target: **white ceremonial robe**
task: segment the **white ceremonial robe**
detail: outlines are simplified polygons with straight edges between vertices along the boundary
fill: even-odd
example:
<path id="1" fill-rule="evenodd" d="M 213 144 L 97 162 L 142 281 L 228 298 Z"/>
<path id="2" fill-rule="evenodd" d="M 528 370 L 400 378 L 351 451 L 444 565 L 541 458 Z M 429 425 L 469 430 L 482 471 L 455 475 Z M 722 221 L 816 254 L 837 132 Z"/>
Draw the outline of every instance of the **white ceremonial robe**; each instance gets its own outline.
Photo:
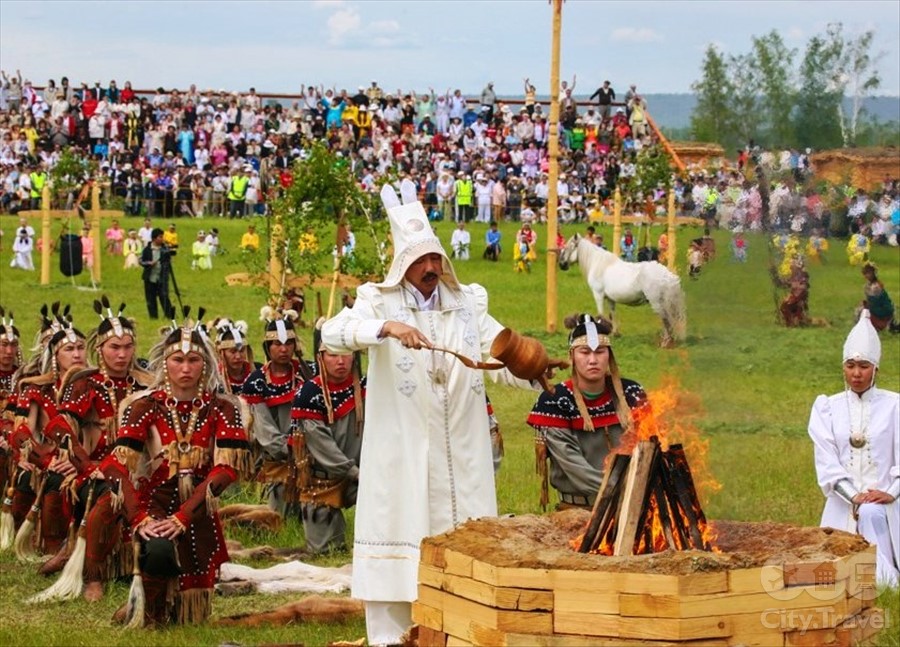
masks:
<path id="1" fill-rule="evenodd" d="M 491 343 L 504 327 L 487 313 L 488 298 L 484 287 L 472 284 L 457 290 L 440 282 L 438 310 L 419 311 L 414 297 L 403 284 L 388 289 L 369 284 L 359 287 L 355 304 L 324 324 L 321 338 L 330 351 L 343 352 L 368 349 L 368 381 L 354 540 L 352 597 L 366 601 L 411 602 L 417 598 L 417 576 L 421 539 L 444 532 L 471 518 L 497 515 L 491 444 L 482 371 L 469 369 L 453 356 L 434 351 L 404 348 L 396 338 L 379 339 L 378 334 L 386 321 L 398 321 L 418 328 L 437 346 L 460 352 L 477 361 L 488 358 Z M 492 379 L 530 389 L 532 385 L 503 369 L 488 372 Z"/>
<path id="2" fill-rule="evenodd" d="M 857 522 L 853 515 L 853 505 L 834 488 L 846 478 L 859 493 L 872 489 L 884 491 L 896 498 L 892 504 L 863 504 L 883 508 L 887 523 L 886 532 L 880 533 L 878 542 L 872 537 L 865 537 L 871 542 L 878 543 L 878 563 L 877 574 L 879 582 L 897 586 L 897 575 L 900 564 L 900 502 L 897 497 L 900 492 L 900 393 L 874 388 L 864 393 L 862 401 L 854 394 L 844 392 L 830 396 L 820 395 L 813 405 L 809 423 L 809 433 L 814 443 L 817 478 L 826 500 L 820 526 L 858 533 Z M 866 429 L 867 443 L 863 448 L 853 448 L 850 443 L 850 432 L 861 426 Z M 848 397 L 857 398 L 856 402 L 848 401 Z"/>

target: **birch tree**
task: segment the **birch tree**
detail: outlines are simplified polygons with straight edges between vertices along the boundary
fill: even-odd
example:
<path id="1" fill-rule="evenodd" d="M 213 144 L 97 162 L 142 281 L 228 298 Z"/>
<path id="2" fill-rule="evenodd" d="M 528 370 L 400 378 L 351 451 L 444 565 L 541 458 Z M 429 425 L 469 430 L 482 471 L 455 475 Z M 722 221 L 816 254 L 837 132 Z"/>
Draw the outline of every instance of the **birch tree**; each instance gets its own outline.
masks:
<path id="1" fill-rule="evenodd" d="M 867 31 L 855 38 L 845 38 L 842 23 L 833 23 L 828 26 L 827 35 L 831 46 L 839 51 L 832 76 L 833 88 L 840 96 L 849 98 L 849 113 L 842 100 L 837 107 L 838 116 L 844 147 L 856 145 L 859 121 L 865 98 L 881 86 L 881 77 L 877 65 L 885 53 L 872 53 L 874 30 Z"/>

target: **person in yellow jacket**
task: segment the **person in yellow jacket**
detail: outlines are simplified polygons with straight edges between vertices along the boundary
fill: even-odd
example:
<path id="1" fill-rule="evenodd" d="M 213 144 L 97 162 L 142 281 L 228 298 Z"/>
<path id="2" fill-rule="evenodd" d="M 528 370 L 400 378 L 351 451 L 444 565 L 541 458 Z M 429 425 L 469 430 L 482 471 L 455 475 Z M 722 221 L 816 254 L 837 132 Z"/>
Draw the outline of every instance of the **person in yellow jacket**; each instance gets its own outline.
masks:
<path id="1" fill-rule="evenodd" d="M 177 249 L 179 244 L 179 237 L 174 223 L 171 223 L 168 228 L 163 234 L 163 242 L 167 245 L 172 249 Z"/>
<path id="2" fill-rule="evenodd" d="M 343 124 L 350 125 L 355 135 L 356 131 L 357 133 L 359 109 L 357 105 L 351 102 L 350 102 L 345 108 L 342 114 L 342 120 Z"/>
<path id="3" fill-rule="evenodd" d="M 370 137 L 372 126 L 372 117 L 371 113 L 365 105 L 359 107 L 356 119 L 356 126 L 353 128 L 356 135 L 356 140 L 358 143 L 361 139 Z"/>
<path id="4" fill-rule="evenodd" d="M 245 165 L 240 172 L 235 172 L 230 181 L 227 194 L 227 198 L 229 202 L 229 218 L 232 219 L 236 217 L 241 218 L 245 215 L 245 202 L 250 181 L 251 166 Z"/>
<path id="5" fill-rule="evenodd" d="M 871 247 L 871 243 L 868 237 L 862 233 L 851 234 L 846 248 L 849 262 L 851 266 L 861 265 L 867 261 Z"/>
<path id="6" fill-rule="evenodd" d="M 30 195 L 31 205 L 31 209 L 36 210 L 41 209 L 42 192 L 47 180 L 47 175 L 45 170 L 39 166 L 35 165 L 29 176 L 31 184 Z"/>
<path id="7" fill-rule="evenodd" d="M 246 252 L 254 252 L 258 251 L 260 243 L 259 235 L 255 232 L 255 228 L 253 225 L 249 225 L 246 232 L 242 235 L 240 246 L 241 249 Z"/>
<path id="8" fill-rule="evenodd" d="M 207 270 L 212 269 L 212 265 L 209 245 L 206 241 L 206 235 L 203 230 L 199 230 L 197 234 L 197 238 L 192 247 L 192 269 L 196 269 Z"/>
<path id="9" fill-rule="evenodd" d="M 455 184 L 456 194 L 456 220 L 466 222 L 470 221 L 474 215 L 474 186 L 470 175 L 466 174 L 460 173 Z"/>

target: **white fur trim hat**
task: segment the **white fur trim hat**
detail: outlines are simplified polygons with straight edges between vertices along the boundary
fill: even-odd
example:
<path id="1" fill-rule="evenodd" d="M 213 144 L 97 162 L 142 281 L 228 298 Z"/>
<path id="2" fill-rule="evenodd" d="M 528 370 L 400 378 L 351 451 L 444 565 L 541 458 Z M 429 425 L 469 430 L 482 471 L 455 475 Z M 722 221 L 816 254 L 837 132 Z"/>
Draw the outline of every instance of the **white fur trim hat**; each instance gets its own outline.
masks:
<path id="1" fill-rule="evenodd" d="M 877 367 L 880 363 L 881 351 L 881 344 L 878 334 L 870 320 L 870 312 L 866 309 L 862 309 L 859 320 L 848 335 L 843 348 L 843 362 L 850 360 L 868 361 Z"/>
<path id="2" fill-rule="evenodd" d="M 418 200 L 415 183 L 405 178 L 400 186 L 401 203 L 392 186 L 387 184 L 382 187 L 381 198 L 389 219 L 395 253 L 387 275 L 379 287 L 393 287 L 399 284 L 414 261 L 425 255 L 434 253 L 442 255 L 443 275 L 442 280 L 455 288 L 459 288 L 459 283 L 449 259 L 440 241 L 434 233 L 425 213 L 422 203 Z"/>

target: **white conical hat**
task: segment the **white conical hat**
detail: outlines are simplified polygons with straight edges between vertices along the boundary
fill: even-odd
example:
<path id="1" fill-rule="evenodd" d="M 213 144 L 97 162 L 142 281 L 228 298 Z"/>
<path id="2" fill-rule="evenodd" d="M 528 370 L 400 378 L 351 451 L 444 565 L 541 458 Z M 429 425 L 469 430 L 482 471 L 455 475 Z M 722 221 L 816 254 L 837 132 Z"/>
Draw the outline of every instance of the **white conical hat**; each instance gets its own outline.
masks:
<path id="1" fill-rule="evenodd" d="M 413 262 L 427 254 L 437 253 L 443 257 L 443 281 L 457 288 L 459 283 L 448 256 L 433 231 L 422 204 L 418 201 L 415 184 L 407 179 L 401 181 L 400 190 L 403 203 L 399 200 L 392 186 L 388 183 L 382 187 L 381 197 L 389 219 L 394 249 L 394 256 L 388 273 L 380 287 L 392 287 L 398 285 Z"/>
<path id="2" fill-rule="evenodd" d="M 881 353 L 881 343 L 877 332 L 871 322 L 869 310 L 862 309 L 859 320 L 848 335 L 843 348 L 843 362 L 853 359 L 871 362 L 877 367 L 880 361 Z"/>

